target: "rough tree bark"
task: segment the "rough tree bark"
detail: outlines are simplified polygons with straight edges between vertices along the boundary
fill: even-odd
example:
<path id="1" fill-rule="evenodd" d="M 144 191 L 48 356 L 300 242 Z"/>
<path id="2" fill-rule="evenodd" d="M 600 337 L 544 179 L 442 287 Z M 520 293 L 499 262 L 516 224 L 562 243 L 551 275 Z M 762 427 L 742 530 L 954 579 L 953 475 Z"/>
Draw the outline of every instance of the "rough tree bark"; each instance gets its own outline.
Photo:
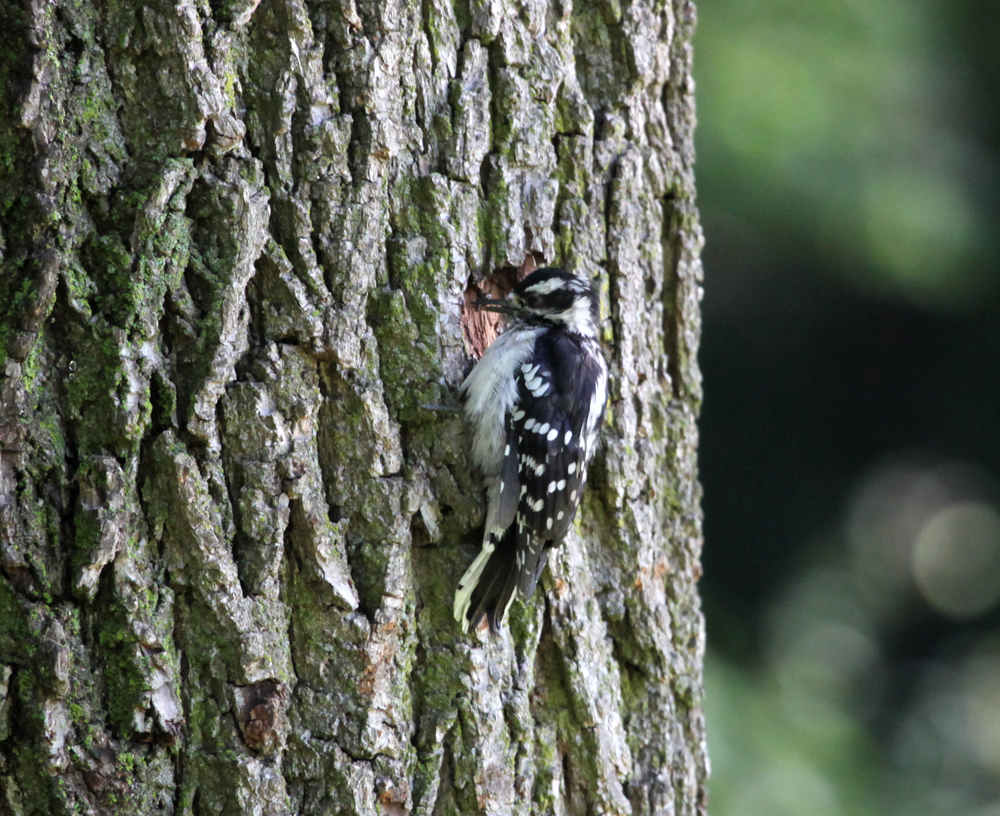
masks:
<path id="1" fill-rule="evenodd" d="M 701 534 L 696 470 L 700 249 L 692 170 L 691 3 L 687 0 L 13 0 L 0 4 L 0 546 L 0 814 L 702 814 L 707 763 L 701 710 L 703 630 L 696 591 Z M 472 362 L 462 320 L 464 299 L 530 263 L 564 265 L 600 280 L 613 382 L 605 432 L 579 522 L 530 603 L 514 605 L 505 634 L 462 636 L 450 613 L 454 586 L 478 546 L 485 501 L 469 463 L 454 391 Z"/>

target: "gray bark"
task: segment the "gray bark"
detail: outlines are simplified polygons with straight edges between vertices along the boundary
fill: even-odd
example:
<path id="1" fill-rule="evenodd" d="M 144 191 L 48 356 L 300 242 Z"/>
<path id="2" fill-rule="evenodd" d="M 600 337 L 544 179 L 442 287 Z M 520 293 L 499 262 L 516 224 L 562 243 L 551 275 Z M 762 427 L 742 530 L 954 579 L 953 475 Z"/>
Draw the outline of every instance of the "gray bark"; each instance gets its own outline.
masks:
<path id="1" fill-rule="evenodd" d="M 701 708 L 703 629 L 696 591 L 701 535 L 696 466 L 701 235 L 694 203 L 690 40 L 695 10 L 688 0 L 423 0 L 151 0 L 24 0 L 0 5 L 0 568 L 0 814 L 702 814 L 707 764 Z M 454 390 L 471 364 L 462 305 L 492 275 L 544 262 L 599 276 L 613 382 L 605 434 L 577 527 L 556 554 L 535 598 L 514 607 L 503 635 L 462 635 L 450 612 L 453 588 L 480 543 L 484 495 L 470 467 Z"/>

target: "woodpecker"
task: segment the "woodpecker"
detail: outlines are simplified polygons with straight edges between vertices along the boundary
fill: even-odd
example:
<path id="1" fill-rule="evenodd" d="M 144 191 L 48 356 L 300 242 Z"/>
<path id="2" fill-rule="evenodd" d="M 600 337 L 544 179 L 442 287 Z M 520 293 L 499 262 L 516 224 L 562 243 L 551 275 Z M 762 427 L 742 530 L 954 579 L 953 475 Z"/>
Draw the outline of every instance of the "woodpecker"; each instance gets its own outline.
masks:
<path id="1" fill-rule="evenodd" d="M 465 415 L 472 429 L 471 455 L 487 486 L 488 506 L 482 550 L 459 581 L 454 600 L 454 616 L 465 631 L 478 625 L 485 614 L 492 631 L 497 631 L 515 595 L 531 597 L 551 550 L 563 540 L 579 506 L 589 464 L 597 444 L 607 397 L 607 367 L 599 345 L 598 297 L 588 281 L 562 269 L 547 266 L 526 276 L 504 300 L 478 299 L 476 307 L 505 315 L 508 323 L 465 380 L 460 389 Z"/>

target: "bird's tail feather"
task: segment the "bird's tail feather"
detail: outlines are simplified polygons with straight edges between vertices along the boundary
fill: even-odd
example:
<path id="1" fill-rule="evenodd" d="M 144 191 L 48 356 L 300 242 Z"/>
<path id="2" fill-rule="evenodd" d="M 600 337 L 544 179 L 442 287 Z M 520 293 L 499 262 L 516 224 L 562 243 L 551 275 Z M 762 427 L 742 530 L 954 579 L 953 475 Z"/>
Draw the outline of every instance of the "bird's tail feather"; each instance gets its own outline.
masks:
<path id="1" fill-rule="evenodd" d="M 460 580 L 455 598 L 454 615 L 465 631 L 476 627 L 483 616 L 487 617 L 492 632 L 496 632 L 506 613 L 517 589 L 519 572 L 516 561 L 516 547 L 514 537 L 515 525 L 511 525 L 498 541 L 490 535 L 486 538 L 482 551 Z"/>

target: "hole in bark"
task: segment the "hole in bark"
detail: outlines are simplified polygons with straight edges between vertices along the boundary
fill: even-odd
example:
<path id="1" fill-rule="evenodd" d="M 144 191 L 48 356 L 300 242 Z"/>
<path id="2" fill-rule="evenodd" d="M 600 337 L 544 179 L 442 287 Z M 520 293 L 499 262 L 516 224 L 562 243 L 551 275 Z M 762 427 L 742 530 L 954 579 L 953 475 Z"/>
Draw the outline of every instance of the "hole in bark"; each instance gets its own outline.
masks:
<path id="1" fill-rule="evenodd" d="M 489 182 L 491 170 L 491 155 L 488 153 L 482 160 L 480 168 L 480 180 L 481 190 L 485 193 L 489 188 Z"/>
<path id="2" fill-rule="evenodd" d="M 415 548 L 421 548 L 433 545 L 429 532 L 419 512 L 412 517 L 410 526 L 412 545 Z"/>
<path id="3" fill-rule="evenodd" d="M 517 283 L 537 268 L 537 264 L 542 261 L 529 253 L 520 268 L 510 267 L 501 267 L 477 284 L 470 283 L 465 291 L 460 320 L 467 351 L 477 361 L 499 334 L 500 315 L 476 309 L 472 304 L 481 297 L 491 297 L 495 299 L 502 299 L 508 295 Z"/>
<path id="4" fill-rule="evenodd" d="M 80 39 L 74 36 L 70 36 L 67 49 L 73 56 L 76 62 L 79 62 L 84 55 L 86 50 L 86 44 Z"/>

